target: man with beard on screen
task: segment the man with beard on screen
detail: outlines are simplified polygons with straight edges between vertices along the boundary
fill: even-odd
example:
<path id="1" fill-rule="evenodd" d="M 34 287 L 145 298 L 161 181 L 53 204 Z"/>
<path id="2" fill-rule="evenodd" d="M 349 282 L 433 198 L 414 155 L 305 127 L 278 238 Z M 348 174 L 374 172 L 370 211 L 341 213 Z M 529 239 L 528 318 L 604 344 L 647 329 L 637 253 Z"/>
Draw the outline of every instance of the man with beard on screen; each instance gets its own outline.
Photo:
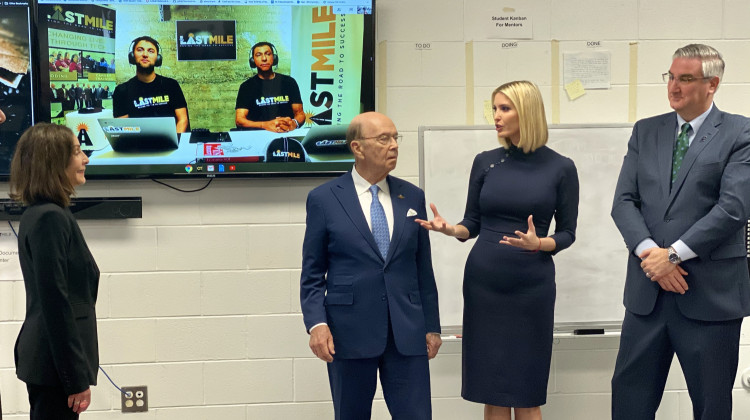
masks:
<path id="1" fill-rule="evenodd" d="M 156 74 L 154 68 L 162 65 L 159 42 L 148 36 L 141 36 L 132 41 L 128 59 L 129 63 L 136 66 L 136 75 L 132 78 L 116 87 L 113 94 L 113 115 L 118 118 L 155 117 L 164 117 L 171 116 L 175 118 L 178 133 L 189 131 L 189 121 L 186 101 L 178 82 L 173 79 Z"/>
<path id="2" fill-rule="evenodd" d="M 306 122 L 299 87 L 293 77 L 274 72 L 274 67 L 278 67 L 279 61 L 278 53 L 274 45 L 268 42 L 263 41 L 251 46 L 250 67 L 258 73 L 241 84 L 236 101 L 236 117 L 235 121 L 238 128 L 253 129 L 263 129 L 273 132 L 289 132 L 299 127 Z"/>

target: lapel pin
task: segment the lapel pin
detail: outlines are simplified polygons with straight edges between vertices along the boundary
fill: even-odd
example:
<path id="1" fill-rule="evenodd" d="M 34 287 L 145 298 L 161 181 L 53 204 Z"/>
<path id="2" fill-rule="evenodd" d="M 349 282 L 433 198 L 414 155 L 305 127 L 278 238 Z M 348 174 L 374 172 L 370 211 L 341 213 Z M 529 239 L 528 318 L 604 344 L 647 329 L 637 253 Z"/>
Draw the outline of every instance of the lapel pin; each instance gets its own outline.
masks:
<path id="1" fill-rule="evenodd" d="M 403 195 L 399 194 L 398 197 L 400 199 L 404 199 L 405 197 Z"/>

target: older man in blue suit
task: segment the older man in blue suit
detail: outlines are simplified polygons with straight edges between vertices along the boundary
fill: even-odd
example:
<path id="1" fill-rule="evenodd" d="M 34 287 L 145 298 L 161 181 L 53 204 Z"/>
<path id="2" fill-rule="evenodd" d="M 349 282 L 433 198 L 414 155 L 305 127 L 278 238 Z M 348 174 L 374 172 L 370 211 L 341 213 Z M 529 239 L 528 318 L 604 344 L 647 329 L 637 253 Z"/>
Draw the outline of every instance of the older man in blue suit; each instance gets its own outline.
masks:
<path id="1" fill-rule="evenodd" d="M 301 303 L 305 325 L 310 335 L 310 347 L 316 356 L 327 362 L 336 419 L 369 419 L 379 370 L 385 400 L 393 419 L 431 419 L 430 385 L 428 360 L 435 357 L 441 344 L 437 292 L 432 266 L 428 233 L 414 222 L 415 218 L 427 218 L 423 191 L 411 184 L 388 174 L 396 167 L 399 135 L 393 122 L 384 114 L 369 112 L 354 117 L 347 131 L 347 141 L 355 159 L 353 170 L 312 190 L 308 197 L 301 280 Z"/>
<path id="2" fill-rule="evenodd" d="M 670 105 L 676 111 L 636 122 L 616 189 L 612 214 L 630 252 L 624 298 L 626 310 L 619 351 L 612 383 L 612 419 L 617 420 L 652 419 L 660 403 L 673 354 L 677 354 L 693 405 L 694 419 L 731 420 L 732 389 L 737 370 L 741 319 L 750 313 L 750 282 L 746 260 L 744 229 L 750 210 L 750 119 L 723 112 L 714 105 L 713 98 L 723 75 L 724 61 L 716 50 L 706 45 L 690 44 L 675 51 L 669 72 L 664 74 Z"/>

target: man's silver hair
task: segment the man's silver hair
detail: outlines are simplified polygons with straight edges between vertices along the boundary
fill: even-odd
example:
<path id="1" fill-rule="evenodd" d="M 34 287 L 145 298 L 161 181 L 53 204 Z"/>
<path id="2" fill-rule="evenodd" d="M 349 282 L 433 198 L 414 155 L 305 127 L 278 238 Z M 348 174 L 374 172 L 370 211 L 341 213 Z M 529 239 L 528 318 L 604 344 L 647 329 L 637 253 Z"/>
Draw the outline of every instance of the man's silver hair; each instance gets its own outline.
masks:
<path id="1" fill-rule="evenodd" d="M 722 80 L 725 64 L 721 55 L 717 50 L 710 46 L 702 44 L 690 44 L 676 50 L 672 58 L 697 58 L 701 60 L 702 64 L 703 77 L 717 77 Z"/>

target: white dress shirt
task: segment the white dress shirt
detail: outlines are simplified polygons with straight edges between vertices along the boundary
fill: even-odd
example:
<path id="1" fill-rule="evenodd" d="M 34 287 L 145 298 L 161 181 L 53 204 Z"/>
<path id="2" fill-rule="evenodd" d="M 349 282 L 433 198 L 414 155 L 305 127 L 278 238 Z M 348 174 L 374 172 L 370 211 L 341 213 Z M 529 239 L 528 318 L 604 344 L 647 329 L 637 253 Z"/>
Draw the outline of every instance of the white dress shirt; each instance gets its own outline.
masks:
<path id="1" fill-rule="evenodd" d="M 363 212 L 371 232 L 372 230 L 371 211 L 372 195 L 369 189 L 371 185 L 368 181 L 366 181 L 357 171 L 355 166 L 351 172 L 355 189 Z M 389 188 L 386 178 L 375 184 L 379 187 L 378 198 L 384 210 L 386 216 L 389 232 L 389 238 L 392 238 L 394 222 L 393 209 Z"/>

